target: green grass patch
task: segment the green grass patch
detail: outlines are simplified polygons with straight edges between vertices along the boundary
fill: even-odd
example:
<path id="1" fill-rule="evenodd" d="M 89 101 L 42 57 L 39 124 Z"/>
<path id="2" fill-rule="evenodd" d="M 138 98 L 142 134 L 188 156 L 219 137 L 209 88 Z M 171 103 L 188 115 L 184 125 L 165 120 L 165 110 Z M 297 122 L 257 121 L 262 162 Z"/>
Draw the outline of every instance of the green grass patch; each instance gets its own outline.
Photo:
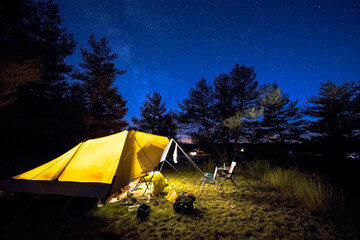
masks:
<path id="1" fill-rule="evenodd" d="M 145 221 L 141 221 L 136 218 L 136 212 L 129 212 L 128 207 L 117 204 L 108 204 L 91 212 L 91 216 L 102 219 L 105 223 L 100 228 L 99 233 L 106 237 L 114 234 L 125 239 L 306 239 L 310 238 L 325 239 L 331 239 L 335 236 L 342 237 L 332 223 L 324 218 L 313 217 L 309 211 L 305 211 L 300 207 L 298 202 L 291 197 L 276 190 L 271 184 L 256 180 L 252 180 L 239 174 L 236 177 L 236 182 L 241 190 L 237 190 L 229 181 L 225 183 L 223 197 L 218 196 L 213 185 L 204 185 L 203 194 L 199 197 L 200 183 L 200 175 L 196 172 L 182 169 L 182 175 L 171 171 L 162 172 L 169 182 L 169 187 L 165 189 L 165 193 L 152 199 L 150 203 L 151 209 L 149 218 Z M 192 192 L 197 198 L 194 203 L 197 213 L 192 215 L 183 215 L 174 212 L 171 203 L 161 201 L 168 190 L 174 190 L 179 193 L 184 192 Z M 256 172 L 270 173 L 259 168 Z M 138 199 L 137 205 L 147 201 Z M 154 205 L 154 199 L 160 204 Z M 209 168 L 209 173 L 214 170 Z"/>

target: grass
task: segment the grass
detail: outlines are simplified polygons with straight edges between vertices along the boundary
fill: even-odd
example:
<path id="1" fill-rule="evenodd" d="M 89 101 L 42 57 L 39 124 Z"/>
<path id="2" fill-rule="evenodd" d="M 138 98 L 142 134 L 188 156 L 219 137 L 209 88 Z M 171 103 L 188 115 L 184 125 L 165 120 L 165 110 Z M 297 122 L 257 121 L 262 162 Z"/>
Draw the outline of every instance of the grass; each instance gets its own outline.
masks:
<path id="1" fill-rule="evenodd" d="M 172 171 L 164 171 L 163 175 L 168 179 L 170 185 L 164 191 L 174 190 L 179 193 L 191 191 L 196 197 L 194 204 L 197 213 L 192 215 L 185 215 L 174 213 L 171 203 L 161 201 L 166 193 L 154 198 L 160 203 L 154 206 L 154 199 L 149 203 L 151 210 L 149 218 L 144 221 L 137 220 L 136 212 L 128 212 L 128 206 L 120 205 L 120 202 L 105 205 L 80 214 L 73 214 L 69 208 L 61 218 L 37 218 L 30 211 L 20 219 L 2 222 L 0 231 L 6 236 L 2 239 L 140 239 L 275 239 L 357 239 L 348 226 L 334 221 L 321 214 L 315 214 L 308 210 L 297 200 L 292 196 L 282 193 L 273 185 L 262 180 L 250 178 L 241 174 L 237 174 L 236 181 L 241 190 L 237 190 L 229 181 L 225 183 L 223 197 L 218 196 L 214 186 L 206 185 L 203 190 L 203 194 L 199 197 L 200 183 L 200 176 L 197 172 L 190 170 L 182 170 L 182 176 Z M 147 200 L 138 199 L 137 205 Z"/>
<path id="2" fill-rule="evenodd" d="M 331 214 L 338 216 L 342 216 L 344 213 L 344 202 L 343 195 L 335 190 L 331 185 L 319 177 L 318 176 L 301 173 L 295 169 L 284 169 L 277 167 L 271 166 L 269 162 L 262 160 L 257 160 L 259 161 L 250 162 L 245 169 L 248 175 L 264 181 L 281 190 L 283 194 L 293 196 L 297 199 L 309 210 L 314 213 Z"/>

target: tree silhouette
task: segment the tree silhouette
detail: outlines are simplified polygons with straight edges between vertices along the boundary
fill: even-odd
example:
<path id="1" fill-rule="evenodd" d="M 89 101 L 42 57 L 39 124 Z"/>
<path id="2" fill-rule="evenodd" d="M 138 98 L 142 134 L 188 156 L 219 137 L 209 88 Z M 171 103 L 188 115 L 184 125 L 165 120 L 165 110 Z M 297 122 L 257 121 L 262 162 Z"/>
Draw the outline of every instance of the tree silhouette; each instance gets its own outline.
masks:
<path id="1" fill-rule="evenodd" d="M 216 122 L 218 123 L 216 131 L 217 141 L 221 142 L 224 147 L 225 159 L 228 159 L 229 151 L 228 146 L 230 141 L 234 140 L 235 150 L 239 155 L 238 143 L 240 136 L 244 137 L 249 136 L 250 125 L 246 119 L 253 119 L 250 113 L 250 110 L 254 111 L 258 96 L 257 87 L 259 83 L 255 80 L 256 76 L 253 68 L 249 68 L 242 65 L 236 64 L 231 71 L 230 74 L 221 74 L 214 79 L 214 94 L 215 102 L 214 107 L 216 115 Z M 232 123 L 230 128 L 229 123 Z"/>
<path id="2" fill-rule="evenodd" d="M 32 15 L 38 14 L 36 2 L 35 4 L 33 1 L 19 0 L 15 0 L 13 1 L 0 1 L 0 53 L 0 62 L 14 62 L 28 60 L 33 58 L 34 53 L 33 48 L 35 40 L 32 34 L 31 24 L 32 20 Z"/>
<path id="3" fill-rule="evenodd" d="M 5 86 L 9 91 L 2 90 L 3 93 L 8 92 L 14 92 L 14 86 L 27 85 L 23 83 L 31 83 L 18 94 L 18 97 L 24 98 L 24 103 L 29 103 L 36 104 L 32 108 L 41 108 L 40 104 L 51 105 L 50 101 L 62 101 L 67 90 L 66 74 L 72 70 L 72 67 L 65 62 L 65 58 L 73 53 L 76 45 L 72 34 L 68 33 L 66 29 L 61 27 L 61 21 L 58 6 L 51 1 L 43 2 L 37 2 L 21 0 L 13 1 L 1 1 L 0 6 L 0 24 L 2 31 L 0 31 L 0 52 L 1 50 L 0 64 L 2 81 L 7 83 Z M 26 74 L 26 77 L 21 77 L 21 84 L 18 77 L 10 77 L 9 71 L 2 70 L 10 68 L 11 72 L 17 76 Z"/>
<path id="4" fill-rule="evenodd" d="M 217 141 L 223 144 L 227 144 L 230 140 L 230 133 L 229 129 L 221 124 L 223 120 L 233 115 L 237 110 L 234 104 L 234 100 L 235 90 L 230 77 L 228 74 L 221 74 L 215 78 L 213 83 L 214 87 L 214 104 L 213 108 L 215 119 L 214 119 L 218 124 L 215 135 Z"/>
<path id="5" fill-rule="evenodd" d="M 177 135 L 177 127 L 174 121 L 173 114 L 172 112 L 166 113 L 165 103 L 162 102 L 162 96 L 157 92 L 155 92 L 151 95 L 148 94 L 146 97 L 148 99 L 143 102 L 143 106 L 140 108 L 141 114 L 139 119 L 135 117 L 132 118 L 133 123 L 137 126 L 139 130 L 149 133 L 166 136 L 172 138 L 176 139 Z"/>
<path id="6" fill-rule="evenodd" d="M 118 54 L 112 52 L 112 48 L 109 44 L 108 40 L 104 37 L 97 41 L 93 33 L 89 38 L 88 43 L 91 49 L 89 50 L 82 46 L 81 51 L 83 62 L 79 64 L 82 68 L 83 72 L 77 70 L 73 75 L 74 78 L 79 80 L 82 82 L 75 86 L 84 92 L 84 100 L 86 112 L 84 117 L 85 121 L 85 135 L 88 137 L 97 137 L 122 130 L 128 124 L 123 119 L 127 112 L 126 102 L 119 93 L 117 88 L 114 84 L 116 77 L 125 73 L 126 72 L 115 67 L 114 62 L 118 56 Z"/>
<path id="7" fill-rule="evenodd" d="M 1 142 L 8 152 L 11 160 L 13 155 L 22 154 L 14 151 L 15 146 L 22 149 L 23 154 L 38 156 L 49 154 L 50 151 L 44 153 L 43 148 L 57 151 L 67 147 L 67 143 L 72 143 L 73 133 L 73 124 L 68 124 L 73 117 L 68 115 L 70 107 L 67 97 L 68 93 L 68 85 L 66 79 L 67 75 L 72 69 L 65 61 L 66 57 L 72 54 L 75 47 L 75 42 L 72 35 L 65 28 L 61 27 L 61 20 L 57 5 L 51 1 L 39 2 L 20 0 L 0 1 L 0 46 L 1 102 L 3 106 L 0 113 Z M 31 161 L 31 157 L 25 158 L 24 162 Z M 37 157 L 34 161 L 38 161 L 42 157 Z"/>
<path id="8" fill-rule="evenodd" d="M 16 62 L 12 62 L 4 63 L 0 64 L 0 109 L 10 105 L 16 100 L 17 96 L 17 92 L 20 88 L 25 86 L 32 82 L 38 81 L 40 77 L 40 66 L 37 61 L 33 60 L 26 60 L 20 63 Z"/>
<path id="9" fill-rule="evenodd" d="M 354 82 L 346 82 L 342 84 L 337 84 L 331 81 L 324 83 L 322 83 L 317 96 L 313 96 L 308 99 L 309 104 L 306 110 L 306 114 L 314 119 L 309 121 L 308 130 L 312 135 L 312 139 L 315 140 L 322 141 L 327 146 L 327 151 L 331 157 L 335 157 L 339 154 L 343 154 L 352 141 L 359 138 L 359 125 L 357 121 L 359 115 L 358 108 L 358 98 L 356 86 Z"/>
<path id="10" fill-rule="evenodd" d="M 303 122 L 302 120 L 303 114 L 300 108 L 296 106 L 299 101 L 290 101 L 288 94 L 284 94 L 276 83 L 265 86 L 266 94 L 263 100 L 264 111 L 263 114 L 263 119 L 261 123 L 262 129 L 262 133 L 264 137 L 272 141 L 279 142 L 283 144 L 300 139 L 300 134 L 304 133 L 304 129 L 302 128 Z"/>
<path id="11" fill-rule="evenodd" d="M 215 128 L 214 97 L 213 88 L 207 82 L 205 78 L 201 78 L 195 85 L 195 88 L 190 89 L 188 98 L 184 99 L 182 103 L 178 103 L 178 105 L 181 110 L 178 114 L 178 120 L 181 124 L 181 126 L 185 131 L 185 133 L 190 136 L 193 142 L 201 146 L 205 146 L 210 144 L 212 150 L 216 152 L 222 160 L 224 158 L 223 154 L 219 149 L 214 142 L 213 138 L 214 136 Z"/>
<path id="12" fill-rule="evenodd" d="M 181 111 L 178 116 L 179 121 L 184 124 L 183 128 L 185 128 L 185 133 L 193 135 L 194 139 L 203 136 L 207 138 L 211 136 L 212 129 L 214 124 L 214 116 L 212 107 L 214 102 L 213 94 L 213 90 L 204 77 L 195 84 L 195 88 L 190 89 L 188 98 L 184 99 L 181 103 L 177 103 Z M 197 132 L 202 128 L 206 135 L 201 135 L 197 136 Z"/>
<path id="13" fill-rule="evenodd" d="M 164 117 L 164 124 L 162 129 L 163 129 L 160 135 L 166 136 L 171 139 L 178 140 L 178 128 L 176 120 L 176 114 L 172 111 L 170 110 Z"/>
<path id="14" fill-rule="evenodd" d="M 249 68 L 243 65 L 241 67 L 237 63 L 230 73 L 230 77 L 233 87 L 233 93 L 235 104 L 234 102 L 235 108 L 239 111 L 244 112 L 255 105 L 259 95 L 257 89 L 259 83 L 255 80 L 256 74 L 253 67 Z"/>

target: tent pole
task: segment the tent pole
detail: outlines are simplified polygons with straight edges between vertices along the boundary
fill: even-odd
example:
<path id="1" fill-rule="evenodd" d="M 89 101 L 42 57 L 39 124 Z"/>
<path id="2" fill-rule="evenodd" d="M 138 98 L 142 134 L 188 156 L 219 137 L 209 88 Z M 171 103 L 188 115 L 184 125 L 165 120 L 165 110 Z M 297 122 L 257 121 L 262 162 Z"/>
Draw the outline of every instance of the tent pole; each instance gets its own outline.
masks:
<path id="1" fill-rule="evenodd" d="M 171 139 L 165 148 L 162 154 L 160 161 L 165 161 L 166 157 L 167 156 L 170 149 L 171 145 L 174 141 L 175 140 Z"/>
<path id="2" fill-rule="evenodd" d="M 19 213 L 15 216 L 15 220 L 16 219 L 24 213 L 35 201 L 39 198 L 41 194 L 37 194 L 34 199 L 32 199 Z"/>
<path id="3" fill-rule="evenodd" d="M 201 170 L 195 163 L 185 152 L 178 144 L 177 145 L 184 155 L 188 160 L 201 175 L 203 176 L 204 174 Z"/>
<path id="4" fill-rule="evenodd" d="M 162 163 L 161 167 L 160 168 L 159 172 L 161 172 L 165 162 L 165 159 Z"/>
<path id="5" fill-rule="evenodd" d="M 72 200 L 73 198 L 73 196 L 70 197 L 70 198 L 60 212 L 59 216 L 63 216 L 61 215 L 63 214 L 65 210 L 68 206 Z"/>

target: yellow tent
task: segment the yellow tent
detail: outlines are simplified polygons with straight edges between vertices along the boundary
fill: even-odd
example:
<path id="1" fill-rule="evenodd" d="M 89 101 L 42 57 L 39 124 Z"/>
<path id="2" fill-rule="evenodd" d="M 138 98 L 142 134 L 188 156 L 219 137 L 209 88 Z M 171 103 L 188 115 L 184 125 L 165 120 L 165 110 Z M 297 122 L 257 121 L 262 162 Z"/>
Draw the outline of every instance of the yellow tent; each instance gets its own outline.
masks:
<path id="1" fill-rule="evenodd" d="M 168 138 L 136 131 L 123 131 L 123 132 L 100 138 L 88 140 L 79 144 L 64 154 L 55 159 L 36 168 L 16 176 L 3 183 L 2 189 L 11 192 L 32 192 L 42 194 L 59 194 L 73 196 L 81 196 L 106 198 L 119 190 L 131 182 L 151 172 L 159 164 L 161 156 L 165 148 L 169 141 Z"/>

